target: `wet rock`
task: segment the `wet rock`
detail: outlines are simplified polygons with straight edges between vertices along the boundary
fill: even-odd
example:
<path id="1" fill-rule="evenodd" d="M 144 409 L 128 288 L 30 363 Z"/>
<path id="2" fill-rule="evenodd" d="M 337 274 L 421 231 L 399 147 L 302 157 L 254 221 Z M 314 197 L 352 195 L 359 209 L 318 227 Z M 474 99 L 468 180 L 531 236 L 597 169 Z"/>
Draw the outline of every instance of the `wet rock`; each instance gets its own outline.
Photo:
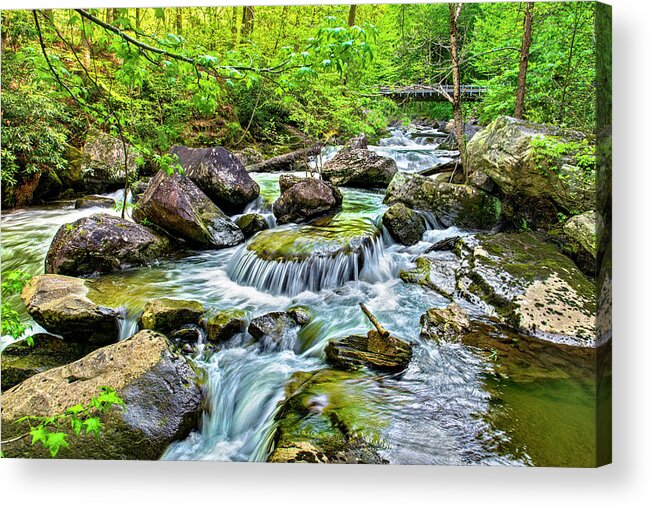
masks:
<path id="1" fill-rule="evenodd" d="M 564 225 L 562 230 L 565 241 L 562 251 L 571 257 L 582 271 L 590 276 L 594 276 L 596 259 L 596 214 L 591 211 L 570 218 Z"/>
<path id="2" fill-rule="evenodd" d="M 300 326 L 308 324 L 313 318 L 313 314 L 308 307 L 299 305 L 287 309 L 287 314 Z"/>
<path id="3" fill-rule="evenodd" d="M 139 224 L 107 214 L 95 214 L 80 219 L 72 223 L 61 226 L 52 241 L 45 260 L 45 272 L 70 275 L 90 275 L 96 273 L 105 273 L 151 263 L 159 260 L 170 252 L 170 244 L 168 239 Z"/>
<path id="4" fill-rule="evenodd" d="M 381 156 L 370 150 L 351 147 L 350 149 L 342 149 L 335 157 L 324 164 L 322 170 L 322 176 L 324 180 L 338 186 L 345 186 L 363 188 L 385 188 L 397 172 L 397 165 L 393 159 Z"/>
<path id="5" fill-rule="evenodd" d="M 296 336 L 300 327 L 295 319 L 288 312 L 272 312 L 252 319 L 248 328 L 249 333 L 266 348 L 272 349 L 276 348 L 287 349 L 293 348 L 296 341 Z"/>
<path id="6" fill-rule="evenodd" d="M 111 386 L 125 402 L 124 411 L 116 407 L 101 416 L 102 428 L 101 438 L 86 434 L 76 435 L 68 425 L 59 429 L 67 434 L 69 447 L 60 449 L 57 458 L 157 460 L 173 441 L 185 438 L 197 425 L 201 411 L 203 398 L 198 374 L 186 359 L 174 352 L 172 344 L 162 335 L 149 330 L 140 332 L 128 339 L 92 352 L 76 362 L 35 375 L 2 394 L 2 440 L 10 440 L 30 429 L 25 422 L 17 422 L 23 416 L 50 416 L 63 413 L 69 408 L 78 404 L 85 405 L 100 393 L 100 386 Z M 38 445 L 31 445 L 30 438 L 24 438 L 2 445 L 6 457 L 50 458 L 49 451 Z"/>
<path id="7" fill-rule="evenodd" d="M 239 159 L 223 147 L 201 148 L 190 148 L 182 146 L 175 146 L 171 149 L 171 153 L 177 155 L 184 170 L 184 175 L 191 179 L 219 208 L 229 213 L 240 213 L 247 204 L 258 197 L 260 189 L 257 183 L 252 179 Z"/>
<path id="8" fill-rule="evenodd" d="M 61 336 L 66 340 L 101 345 L 117 341 L 119 333 L 119 314 L 116 310 L 98 305 L 87 297 L 89 290 L 86 280 L 60 275 L 47 274 L 34 277 L 24 286 L 21 297 L 29 314 L 37 323 L 50 332 Z"/>
<path id="9" fill-rule="evenodd" d="M 342 339 L 329 341 L 325 349 L 327 361 L 334 367 L 345 370 L 350 370 L 365 366 L 379 371 L 396 372 L 403 371 L 409 364 L 412 354 L 412 346 L 407 342 L 393 336 L 384 337 L 372 329 L 366 336 L 360 335 L 352 335 Z"/>
<path id="10" fill-rule="evenodd" d="M 384 214 L 382 220 L 383 224 L 395 240 L 404 245 L 414 245 L 419 242 L 426 229 L 424 219 L 418 214 L 401 203 L 398 203 L 391 206 Z"/>
<path id="11" fill-rule="evenodd" d="M 402 203 L 410 208 L 433 212 L 441 224 L 446 227 L 455 226 L 473 229 L 491 229 L 497 225 L 501 211 L 501 205 L 498 199 L 472 186 L 437 181 L 431 178 L 418 175 L 398 172 L 392 180 L 387 190 L 384 202 L 388 204 Z"/>
<path id="12" fill-rule="evenodd" d="M 297 176 L 293 174 L 281 174 L 279 177 L 279 186 L 281 194 L 282 194 L 290 188 L 296 184 L 302 181 L 309 179 L 305 177 Z"/>
<path id="13" fill-rule="evenodd" d="M 420 336 L 424 338 L 436 340 L 438 343 L 445 342 L 459 342 L 470 328 L 470 321 L 466 312 L 457 303 L 453 303 L 444 308 L 432 308 L 422 315 L 420 319 L 421 329 Z"/>
<path id="14" fill-rule="evenodd" d="M 344 144 L 343 150 L 358 149 L 368 149 L 368 141 L 366 135 L 362 133 L 359 136 L 351 138 Z"/>
<path id="15" fill-rule="evenodd" d="M 262 215 L 255 213 L 250 213 L 238 217 L 235 221 L 236 225 L 241 229 L 245 237 L 248 238 L 261 231 L 268 229 L 269 225 Z"/>
<path id="16" fill-rule="evenodd" d="M 137 204 L 142 196 L 145 192 L 151 180 L 151 177 L 143 177 L 131 185 L 132 199 L 132 204 Z"/>
<path id="17" fill-rule="evenodd" d="M 113 207 L 117 203 L 114 199 L 107 197 L 99 195 L 89 195 L 76 199 L 75 204 L 75 209 L 83 209 L 96 207 L 109 208 Z"/>
<path id="18" fill-rule="evenodd" d="M 294 185 L 282 194 L 273 204 L 273 212 L 279 224 L 294 222 L 303 222 L 319 216 L 336 211 L 341 207 L 343 197 L 340 191 L 331 184 L 311 177 Z"/>
<path id="19" fill-rule="evenodd" d="M 538 240 L 532 233 L 505 234 L 501 233 L 492 235 L 487 234 L 461 238 L 459 251 L 462 261 L 462 267 L 458 273 L 457 286 L 470 297 L 474 295 L 493 306 L 501 319 L 516 330 L 548 340 L 576 345 L 590 346 L 594 343 L 595 327 L 596 296 L 594 283 L 585 277 L 572 261 L 557 250 L 555 246 Z"/>
<path id="20" fill-rule="evenodd" d="M 140 321 L 141 328 L 149 329 L 165 333 L 179 329 L 188 324 L 198 325 L 204 313 L 203 305 L 196 301 L 190 301 L 165 298 L 159 298 L 148 302 L 145 306 Z"/>
<path id="21" fill-rule="evenodd" d="M 506 207 L 510 220 L 517 221 L 521 219 L 519 211 L 526 212 L 528 208 L 538 208 L 538 216 L 526 215 L 529 225 L 549 225 L 543 222 L 550 220 L 557 221 L 554 213 L 544 220 L 540 215 L 540 209 L 551 206 L 567 213 L 572 210 L 587 211 L 594 208 L 595 196 L 594 177 L 585 177 L 585 171 L 577 167 L 578 163 L 570 153 L 557 159 L 549 156 L 537 156 L 533 141 L 563 142 L 582 140 L 578 133 L 563 131 L 547 126 L 507 117 L 500 117 L 476 135 L 467 145 L 467 154 L 469 163 L 473 170 L 484 173 L 494 181 L 507 202 L 513 199 L 513 203 Z"/>
<path id="22" fill-rule="evenodd" d="M 381 407 L 381 396 L 372 380 L 366 379 L 357 373 L 328 370 L 320 370 L 316 372 L 296 372 L 285 387 L 285 397 L 276 416 L 276 432 L 274 436 L 273 449 L 268 459 L 269 462 L 343 463 L 368 463 L 377 464 L 386 463 L 378 453 L 382 430 L 389 423 L 383 414 L 387 413 Z"/>
<path id="23" fill-rule="evenodd" d="M 231 338 L 237 334 L 244 331 L 246 314 L 243 310 L 221 310 L 207 319 L 205 325 L 207 336 L 207 340 L 214 343 L 221 343 Z"/>
<path id="24" fill-rule="evenodd" d="M 428 257 L 426 256 L 415 258 L 415 268 L 400 271 L 400 277 L 404 282 L 417 284 L 435 291 L 444 296 L 451 299 L 456 289 L 456 277 L 460 264 L 459 260 L 456 255 L 450 252 L 444 252 L 435 257 Z"/>
<path id="25" fill-rule="evenodd" d="M 240 228 L 229 219 L 189 178 L 177 174 L 169 176 L 161 170 L 152 180 L 133 212 L 134 221 L 141 222 L 145 219 L 166 231 L 172 236 L 182 238 L 196 245 L 211 248 L 223 248 L 233 246 L 243 241 L 244 236 Z"/>
<path id="26" fill-rule="evenodd" d="M 174 343 L 193 344 L 198 343 L 202 335 L 202 331 L 200 327 L 196 325 L 192 324 L 185 324 L 178 329 L 170 333 L 169 332 L 169 337 Z"/>
<path id="27" fill-rule="evenodd" d="M 495 189 L 495 184 L 491 178 L 483 172 L 479 171 L 473 171 L 470 175 L 468 179 L 468 184 L 481 190 L 485 192 L 492 193 Z"/>
<path id="28" fill-rule="evenodd" d="M 452 236 L 434 243 L 424 252 L 429 253 L 437 251 L 451 251 L 455 249 L 456 244 L 460 238 L 460 236 Z"/>
<path id="29" fill-rule="evenodd" d="M 58 337 L 44 333 L 32 334 L 33 346 L 25 340 L 10 344 L 1 352 L 1 390 L 4 392 L 28 378 L 44 371 L 76 361 L 92 350 L 87 344 L 66 341 Z"/>

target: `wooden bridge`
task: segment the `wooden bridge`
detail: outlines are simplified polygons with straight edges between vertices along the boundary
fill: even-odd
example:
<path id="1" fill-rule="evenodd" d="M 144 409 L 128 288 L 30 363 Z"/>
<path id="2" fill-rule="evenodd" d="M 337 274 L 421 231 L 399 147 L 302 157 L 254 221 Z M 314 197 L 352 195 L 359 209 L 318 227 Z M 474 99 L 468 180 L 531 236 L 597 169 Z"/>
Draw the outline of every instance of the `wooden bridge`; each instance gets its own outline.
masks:
<path id="1" fill-rule="evenodd" d="M 413 86 L 391 87 L 380 87 L 378 90 L 379 94 L 395 99 L 419 101 L 447 101 L 446 93 L 452 97 L 454 90 L 453 85 L 440 85 L 434 86 L 417 85 Z M 461 85 L 462 99 L 466 101 L 479 101 L 487 90 L 485 87 L 470 85 Z"/>

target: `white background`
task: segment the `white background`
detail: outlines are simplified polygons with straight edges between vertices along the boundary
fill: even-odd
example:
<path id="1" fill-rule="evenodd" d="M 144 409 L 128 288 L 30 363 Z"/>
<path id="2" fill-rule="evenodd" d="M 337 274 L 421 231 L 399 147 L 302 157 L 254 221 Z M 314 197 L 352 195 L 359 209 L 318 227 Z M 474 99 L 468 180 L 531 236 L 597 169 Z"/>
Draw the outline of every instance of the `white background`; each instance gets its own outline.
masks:
<path id="1" fill-rule="evenodd" d="M 651 49 L 651 18 L 648 0 L 612 0 L 614 33 L 614 225 L 615 338 L 614 345 L 614 464 L 598 470 L 468 468 L 408 466 L 338 466 L 219 463 L 117 462 L 0 460 L 0 505 L 147 505 L 211 505 L 260 503 L 264 505 L 344 506 L 351 505 L 411 505 L 550 506 L 651 506 L 651 436 L 649 373 L 651 369 L 651 319 L 649 263 L 651 147 L 650 122 L 651 75 L 649 69 Z M 241 4 L 236 1 L 112 0 L 104 1 L 0 0 L 1 8 L 92 7 Z M 264 3 L 311 3 L 290 0 Z"/>

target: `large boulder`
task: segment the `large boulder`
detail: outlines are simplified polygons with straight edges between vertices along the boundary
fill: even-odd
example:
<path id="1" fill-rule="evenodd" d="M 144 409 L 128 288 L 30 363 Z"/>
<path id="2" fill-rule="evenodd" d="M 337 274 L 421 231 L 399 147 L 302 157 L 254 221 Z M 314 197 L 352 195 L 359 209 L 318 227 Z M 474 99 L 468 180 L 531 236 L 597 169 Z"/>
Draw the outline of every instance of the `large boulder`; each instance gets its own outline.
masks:
<path id="1" fill-rule="evenodd" d="M 88 195 L 83 197 L 76 199 L 75 204 L 75 209 L 84 209 L 96 207 L 107 208 L 112 208 L 116 203 L 115 199 L 99 195 Z"/>
<path id="2" fill-rule="evenodd" d="M 199 246 L 210 248 L 222 248 L 236 245 L 244 240 L 243 232 L 188 177 L 177 174 L 168 175 L 161 170 L 150 182 L 133 213 L 134 220 L 141 222 L 145 220 L 163 229 L 172 236 L 181 238 Z"/>
<path id="3" fill-rule="evenodd" d="M 597 231 L 596 216 L 596 212 L 590 211 L 585 213 L 572 217 L 565 222 L 562 231 L 564 242 L 562 250 L 574 260 L 579 268 L 585 273 L 594 276 L 596 260 L 596 237 Z"/>
<path id="4" fill-rule="evenodd" d="M 387 189 L 384 203 L 389 204 L 402 203 L 408 207 L 432 212 L 440 223 L 445 227 L 455 226 L 483 230 L 491 229 L 497 225 L 501 211 L 501 204 L 498 199 L 477 188 L 466 185 L 450 183 L 419 175 L 397 172 Z"/>
<path id="5" fill-rule="evenodd" d="M 204 315 L 204 306 L 199 302 L 165 298 L 161 298 L 148 301 L 140 318 L 140 324 L 142 328 L 149 329 L 165 333 L 177 330 L 188 324 L 198 325 Z"/>
<path id="6" fill-rule="evenodd" d="M 392 158 L 383 157 L 370 150 L 356 147 L 361 145 L 357 143 L 343 149 L 338 154 L 323 165 L 322 172 L 323 179 L 337 185 L 364 188 L 385 188 L 398 171 L 396 162 Z"/>
<path id="7" fill-rule="evenodd" d="M 85 280 L 71 277 L 51 274 L 32 277 L 23 289 L 21 297 L 29 314 L 37 323 L 50 332 L 61 336 L 66 340 L 100 345 L 117 341 L 119 334 L 119 312 L 113 309 L 100 306 L 87 297 L 89 289 Z"/>
<path id="8" fill-rule="evenodd" d="M 82 181 L 74 182 L 72 187 L 78 190 L 83 189 L 90 192 L 101 193 L 119 188 L 124 185 L 125 177 L 125 153 L 124 146 L 121 140 L 103 132 L 92 129 L 87 136 L 80 161 L 80 174 Z M 137 165 L 136 161 L 138 154 L 134 148 L 127 144 L 127 168 L 129 176 L 136 174 Z M 69 172 L 66 177 L 73 178 L 75 174 Z"/>
<path id="9" fill-rule="evenodd" d="M 243 210 L 247 204 L 258 197 L 260 189 L 257 183 L 251 178 L 241 161 L 234 155 L 223 147 L 201 148 L 190 148 L 183 146 L 175 146 L 171 149 L 171 153 L 177 155 L 185 175 L 193 181 L 215 204 L 228 213 L 237 213 Z"/>
<path id="10" fill-rule="evenodd" d="M 279 183 L 280 193 L 282 194 L 290 188 L 296 184 L 302 181 L 309 179 L 308 177 L 304 177 L 289 173 L 284 173 L 279 176 Z"/>
<path id="11" fill-rule="evenodd" d="M 72 223 L 61 226 L 52 241 L 45 260 L 45 272 L 70 275 L 90 275 L 96 273 L 105 273 L 158 261 L 170 252 L 170 243 L 168 239 L 139 224 L 107 214 L 96 214 L 80 219 Z"/>
<path id="12" fill-rule="evenodd" d="M 116 407 L 101 416 L 102 428 L 100 438 L 84 433 L 77 436 L 68 424 L 58 429 L 65 433 L 69 446 L 60 448 L 57 458 L 157 460 L 172 442 L 184 438 L 196 427 L 202 408 L 203 397 L 198 374 L 190 363 L 174 351 L 170 342 L 163 335 L 150 331 L 141 331 L 131 338 L 95 351 L 75 362 L 34 376 L 2 394 L 2 440 L 15 440 L 2 445 L 6 457 L 46 458 L 51 455 L 40 445 L 32 445 L 30 437 L 14 439 L 29 430 L 27 422 L 17 422 L 24 416 L 48 417 L 63 413 L 70 407 L 87 404 L 100 393 L 100 386 L 110 386 L 125 402 L 124 411 Z"/>
<path id="13" fill-rule="evenodd" d="M 508 117 L 500 117 L 473 137 L 467 146 L 467 159 L 472 170 L 482 172 L 491 178 L 506 198 L 508 205 L 505 210 L 512 220 L 525 219 L 532 225 L 544 225 L 545 221 L 556 222 L 556 211 L 573 214 L 595 209 L 595 170 L 583 168 L 577 154 L 572 152 L 570 143 L 583 142 L 582 136 L 574 132 L 563 131 L 550 127 Z M 548 152 L 543 148 L 547 143 L 552 149 Z M 533 208 L 537 213 L 528 213 Z"/>
<path id="14" fill-rule="evenodd" d="M 74 362 L 93 350 L 87 344 L 67 341 L 55 336 L 45 333 L 39 333 L 31 336 L 32 344 L 25 340 L 10 344 L 1 352 L 1 388 L 3 392 L 32 376 L 47 370 Z"/>
<path id="15" fill-rule="evenodd" d="M 327 213 L 331 213 L 340 208 L 343 200 L 342 194 L 336 187 L 329 183 L 313 178 L 308 178 L 297 183 L 284 192 L 273 204 L 273 212 L 279 224 L 294 222 L 303 222 Z"/>
<path id="16" fill-rule="evenodd" d="M 584 346 L 593 346 L 595 337 L 595 322 L 596 302 L 595 285 L 576 266 L 569 258 L 561 254 L 554 245 L 538 240 L 532 233 L 501 234 L 485 234 L 459 239 L 462 266 L 458 272 L 457 287 L 470 298 L 477 297 L 492 306 L 503 321 L 518 331 L 552 341 Z"/>
<path id="17" fill-rule="evenodd" d="M 346 463 L 356 464 L 360 463 L 375 464 L 387 463 L 379 454 L 382 432 L 389 424 L 386 410 L 382 406 L 386 403 L 373 380 L 366 378 L 359 373 L 328 370 L 321 370 L 314 372 L 295 372 L 285 386 L 285 399 L 275 417 L 276 428 L 268 462 Z"/>
<path id="18" fill-rule="evenodd" d="M 403 371 L 408 365 L 412 356 L 412 347 L 409 343 L 394 336 L 383 336 L 375 330 L 370 330 L 366 336 L 360 335 L 353 335 L 337 340 L 330 340 L 325 349 L 327 362 L 336 368 L 344 370 L 352 370 L 364 366 L 380 371 L 393 372 Z"/>
<path id="19" fill-rule="evenodd" d="M 400 243 L 409 246 L 418 243 L 426 229 L 424 219 L 417 213 L 401 203 L 396 203 L 389 208 L 383 216 L 382 222 L 394 239 Z"/>

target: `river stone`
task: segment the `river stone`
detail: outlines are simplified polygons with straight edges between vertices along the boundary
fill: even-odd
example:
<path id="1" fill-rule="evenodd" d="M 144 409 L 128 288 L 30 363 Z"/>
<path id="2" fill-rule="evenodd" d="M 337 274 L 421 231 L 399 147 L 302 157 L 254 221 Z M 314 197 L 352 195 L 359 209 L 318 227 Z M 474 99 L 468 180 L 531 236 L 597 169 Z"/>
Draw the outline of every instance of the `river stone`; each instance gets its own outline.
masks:
<path id="1" fill-rule="evenodd" d="M 302 181 L 308 180 L 308 177 L 303 177 L 299 176 L 289 173 L 284 173 L 279 176 L 279 185 L 280 193 L 282 194 L 290 188 L 296 184 Z"/>
<path id="2" fill-rule="evenodd" d="M 516 214 L 524 208 L 538 208 L 537 215 L 551 203 L 564 212 L 582 212 L 594 209 L 595 201 L 595 190 L 594 177 L 582 178 L 583 172 L 576 167 L 577 161 L 569 154 L 561 160 L 553 160 L 549 157 L 536 157 L 531 143 L 536 140 L 560 141 L 564 142 L 581 140 L 582 136 L 576 133 L 509 117 L 500 117 L 474 136 L 467 146 L 467 156 L 471 169 L 482 172 L 492 179 L 509 201 L 515 202 L 506 208 L 509 214 Z M 536 220 L 536 213 L 526 215 L 531 220 Z M 549 164 L 557 164 L 556 169 L 552 168 Z"/>
<path id="3" fill-rule="evenodd" d="M 342 339 L 329 341 L 325 349 L 326 356 L 328 363 L 338 369 L 349 370 L 364 366 L 380 371 L 395 372 L 403 371 L 409 364 L 412 354 L 412 345 L 394 336 L 384 337 L 374 330 L 370 330 L 366 336 L 360 335 L 352 335 Z"/>
<path id="4" fill-rule="evenodd" d="M 461 238 L 459 251 L 462 261 L 457 284 L 462 291 L 476 296 L 493 306 L 500 317 L 515 330 L 544 339 L 576 345 L 589 346 L 594 345 L 596 300 L 594 283 L 585 277 L 570 259 L 559 252 L 555 246 L 539 240 L 531 233 L 501 233 L 492 235 L 486 234 Z"/>
<path id="5" fill-rule="evenodd" d="M 188 344 L 194 344 L 198 343 L 201 338 L 202 334 L 202 329 L 198 325 L 192 324 L 184 324 L 179 328 L 174 331 L 169 333 L 169 338 L 175 343 L 179 344 L 183 344 L 183 347 Z"/>
<path id="6" fill-rule="evenodd" d="M 349 149 L 343 149 L 334 157 L 323 165 L 322 172 L 323 179 L 335 185 L 363 188 L 386 188 L 398 170 L 395 160 L 387 157 L 383 157 L 370 150 L 353 148 Z"/>
<path id="7" fill-rule="evenodd" d="M 391 206 L 383 215 L 382 222 L 393 238 L 401 244 L 409 246 L 414 245 L 419 242 L 426 229 L 424 220 L 420 215 L 401 203 L 398 203 Z"/>
<path id="8" fill-rule="evenodd" d="M 203 397 L 198 374 L 186 359 L 174 352 L 172 344 L 162 335 L 146 329 L 128 339 L 92 352 L 76 362 L 35 375 L 2 394 L 2 440 L 10 439 L 28 430 L 26 423 L 17 423 L 18 419 L 25 416 L 49 416 L 60 413 L 77 404 L 86 405 L 99 394 L 101 386 L 111 386 L 125 402 L 124 411 L 116 407 L 101 416 L 103 426 L 100 438 L 88 434 L 77 435 L 66 425 L 59 430 L 67 433 L 69 448 L 61 448 L 56 458 L 98 459 L 158 460 L 172 442 L 186 437 L 197 425 L 202 408 Z M 29 437 L 3 445 L 3 451 L 6 457 L 46 458 L 51 456 L 41 445 L 31 445 Z"/>
<path id="9" fill-rule="evenodd" d="M 363 150 L 368 148 L 368 141 L 366 135 L 362 133 L 359 136 L 350 138 L 344 145 L 343 150 L 358 149 Z"/>
<path id="10" fill-rule="evenodd" d="M 292 315 L 286 312 L 272 312 L 252 319 L 248 327 L 248 332 L 266 348 L 275 348 L 288 349 L 293 348 L 296 341 L 296 335 L 300 326 Z"/>
<path id="11" fill-rule="evenodd" d="M 75 204 L 75 209 L 84 209 L 96 207 L 108 208 L 112 208 L 116 203 L 115 199 L 99 195 L 88 195 L 83 197 L 76 199 Z"/>
<path id="12" fill-rule="evenodd" d="M 260 192 L 259 185 L 252 179 L 239 159 L 223 147 L 201 148 L 190 148 L 183 146 L 175 146 L 171 149 L 171 153 L 178 156 L 185 175 L 193 181 L 215 204 L 228 213 L 238 213 L 244 210 L 247 204 L 257 198 Z"/>
<path id="13" fill-rule="evenodd" d="M 381 431 L 389 424 L 382 406 L 381 395 L 373 381 L 356 372 L 345 372 L 325 369 L 314 372 L 295 372 L 285 387 L 285 399 L 275 417 L 276 427 L 271 452 L 267 461 L 271 462 L 344 463 L 359 463 L 376 464 L 387 463 L 379 455 L 377 442 L 381 442 Z"/>
<path id="14" fill-rule="evenodd" d="M 98 213 L 61 226 L 52 241 L 45 260 L 45 272 L 50 273 L 70 275 L 91 275 L 97 273 L 106 273 L 154 262 L 170 253 L 170 244 L 168 239 L 139 224 L 111 215 Z"/>
<path id="15" fill-rule="evenodd" d="M 145 219 L 167 231 L 172 237 L 179 237 L 197 245 L 209 248 L 222 248 L 236 245 L 244 240 L 244 234 L 188 177 L 177 174 L 169 176 L 161 170 L 150 182 L 147 189 L 140 199 L 133 213 L 134 220 L 141 222 Z"/>
<path id="16" fill-rule="evenodd" d="M 205 326 L 208 341 L 215 343 L 221 343 L 231 338 L 244 330 L 245 324 L 246 312 L 239 310 L 222 310 L 206 319 Z"/>
<path id="17" fill-rule="evenodd" d="M 460 262 L 457 256 L 451 252 L 440 252 L 436 257 L 424 256 L 416 258 L 414 268 L 401 271 L 399 276 L 404 282 L 409 283 L 417 284 L 435 291 L 451 300 L 456 289 L 456 281 L 457 271 L 460 266 Z"/>
<path id="18" fill-rule="evenodd" d="M 159 298 L 147 302 L 140 318 L 140 326 L 145 329 L 149 329 L 165 333 L 178 329 L 187 324 L 199 324 L 204 312 L 204 308 L 202 304 L 196 301 L 190 301 L 165 298 Z"/>
<path id="19" fill-rule="evenodd" d="M 236 225 L 241 229 L 245 237 L 248 238 L 263 230 L 269 229 L 269 225 L 262 215 L 255 213 L 250 213 L 238 217 L 235 221 Z"/>
<path id="20" fill-rule="evenodd" d="M 562 229 L 563 235 L 566 240 L 562 250 L 574 260 L 584 273 L 594 276 L 596 259 L 596 212 L 590 211 L 580 215 L 574 216 L 567 220 Z"/>
<path id="21" fill-rule="evenodd" d="M 420 335 L 423 338 L 432 339 L 439 343 L 446 342 L 459 342 L 470 327 L 470 322 L 467 313 L 456 303 L 452 303 L 445 308 L 432 308 L 420 317 L 421 330 Z"/>
<path id="22" fill-rule="evenodd" d="M 101 193 L 119 188 L 124 185 L 125 177 L 125 154 L 123 142 L 118 138 L 97 130 L 91 130 L 86 137 L 85 144 L 82 150 L 80 173 L 83 179 L 81 186 L 87 191 Z M 129 176 L 136 174 L 137 165 L 136 160 L 139 153 L 127 143 L 127 167 Z"/>
<path id="23" fill-rule="evenodd" d="M 439 222 L 445 227 L 456 226 L 465 228 L 485 230 L 496 226 L 500 217 L 501 205 L 498 199 L 476 188 L 466 185 L 443 182 L 428 177 L 401 172 L 397 172 L 386 191 L 384 202 L 390 205 L 397 203 L 402 203 L 410 208 L 433 212 Z"/>
<path id="24" fill-rule="evenodd" d="M 66 340 L 94 344 L 105 344 L 117 341 L 119 334 L 119 314 L 116 310 L 97 305 L 87 297 L 89 289 L 85 280 L 61 275 L 47 274 L 32 277 L 23 289 L 21 297 L 30 316 L 40 325 L 50 332 L 61 336 Z"/>
<path id="25" fill-rule="evenodd" d="M 44 371 L 70 363 L 79 359 L 92 350 L 87 344 L 65 341 L 59 337 L 44 333 L 39 333 L 31 336 L 33 347 L 25 340 L 10 344 L 1 352 L 1 390 L 5 391 L 18 384 L 26 379 Z"/>
<path id="26" fill-rule="evenodd" d="M 336 211 L 341 207 L 343 197 L 340 191 L 331 184 L 314 178 L 307 178 L 290 187 L 273 203 L 273 212 L 279 224 L 283 224 L 291 222 L 303 222 L 319 216 Z"/>

